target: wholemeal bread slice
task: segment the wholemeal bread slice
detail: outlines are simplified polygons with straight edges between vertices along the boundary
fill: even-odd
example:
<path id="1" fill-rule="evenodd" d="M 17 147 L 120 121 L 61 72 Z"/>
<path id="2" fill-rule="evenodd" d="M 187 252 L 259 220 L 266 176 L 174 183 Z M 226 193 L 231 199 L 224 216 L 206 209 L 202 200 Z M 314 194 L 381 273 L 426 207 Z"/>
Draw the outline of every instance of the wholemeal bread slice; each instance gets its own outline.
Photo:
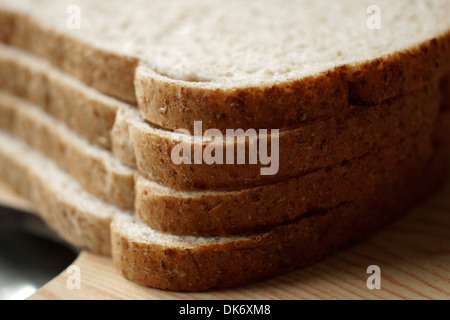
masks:
<path id="1" fill-rule="evenodd" d="M 0 176 L 35 205 L 37 210 L 47 223 L 69 241 L 93 251 L 105 254 L 110 253 L 110 223 L 112 218 L 111 231 L 112 255 L 117 266 L 128 278 L 141 284 L 163 289 L 196 291 L 216 287 L 225 287 L 241 285 L 288 271 L 295 267 L 310 264 L 357 238 L 365 235 L 390 219 L 397 216 L 432 192 L 442 182 L 445 161 L 438 156 L 428 163 L 424 163 L 414 172 L 398 181 L 386 183 L 383 192 L 365 197 L 352 204 L 342 204 L 325 212 L 316 212 L 296 222 L 278 227 L 272 230 L 258 234 L 229 237 L 209 237 L 173 236 L 156 231 L 137 221 L 129 213 L 102 201 L 82 190 L 78 184 L 49 160 L 16 139 L 0 132 Z"/>
<path id="2" fill-rule="evenodd" d="M 418 90 L 371 107 L 354 107 L 339 115 L 304 125 L 296 129 L 272 133 L 255 135 L 251 138 L 240 142 L 232 137 L 224 135 L 209 142 L 203 142 L 201 137 L 168 131 L 145 123 L 139 116 L 130 117 L 129 123 L 130 137 L 138 168 L 142 175 L 169 188 L 177 190 L 235 190 L 279 182 L 317 169 L 336 165 L 345 160 L 354 159 L 371 152 L 375 149 L 397 144 L 419 130 L 433 126 L 438 116 L 441 97 L 437 83 L 433 82 L 425 85 Z M 261 153 L 261 145 L 267 143 L 267 149 L 271 157 L 271 164 L 262 164 L 259 158 L 256 164 L 249 164 L 250 141 Z M 202 157 L 213 147 L 222 152 L 221 162 L 212 164 L 201 160 L 202 164 L 194 163 L 198 148 Z M 243 149 L 246 160 L 244 164 L 232 165 L 227 162 L 227 152 L 232 151 L 234 163 L 239 149 Z M 173 150 L 183 142 L 184 153 L 188 150 L 187 162 L 176 162 L 173 157 Z M 263 175 L 261 169 L 271 167 L 271 175 Z"/>
<path id="3" fill-rule="evenodd" d="M 83 0 L 71 1 L 3 0 L 0 5 L 1 41 L 24 48 L 53 62 L 104 93 L 129 101 L 137 101 L 145 119 L 168 129 L 192 129 L 195 121 L 203 121 L 203 129 L 252 128 L 284 128 L 336 114 L 352 105 L 376 104 L 409 91 L 450 71 L 450 22 L 447 15 L 450 5 L 447 0 L 389 1 L 383 1 L 370 12 L 368 3 L 347 0 L 337 1 L 284 0 L 282 4 L 269 1 L 249 1 L 244 7 L 241 1 L 198 0 L 194 2 L 153 0 L 133 0 L 124 8 L 119 1 Z M 381 26 L 374 26 L 373 22 L 378 8 L 382 13 Z M 81 13 L 78 27 L 77 11 Z"/>
<path id="4" fill-rule="evenodd" d="M 44 156 L 19 140 L 5 133 L 0 130 L 0 177 L 20 194 L 34 205 L 37 213 L 44 219 L 49 226 L 55 230 L 65 239 L 73 244 L 97 253 L 110 254 L 110 224 L 113 217 L 118 214 L 131 214 L 122 209 L 101 200 L 87 192 L 72 178 Z"/>
<path id="5" fill-rule="evenodd" d="M 134 208 L 134 187 L 135 172 L 115 158 L 110 152 L 91 144 L 85 139 L 71 130 L 61 122 L 50 116 L 39 108 L 32 105 L 21 99 L 0 91 L 0 114 L 2 119 L 7 119 L 7 121 L 0 121 L 0 128 L 8 130 L 33 147 L 39 150 L 55 161 L 59 166 L 71 174 L 85 189 L 101 198 L 117 205 L 129 208 Z"/>

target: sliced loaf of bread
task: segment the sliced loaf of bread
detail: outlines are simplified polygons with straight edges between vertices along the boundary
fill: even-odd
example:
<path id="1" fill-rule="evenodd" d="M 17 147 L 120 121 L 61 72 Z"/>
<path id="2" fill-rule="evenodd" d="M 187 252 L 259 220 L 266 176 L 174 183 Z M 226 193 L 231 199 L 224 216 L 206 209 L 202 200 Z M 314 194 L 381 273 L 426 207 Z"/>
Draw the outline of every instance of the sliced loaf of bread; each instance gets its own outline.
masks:
<path id="1" fill-rule="evenodd" d="M 146 120 L 169 129 L 193 129 L 194 121 L 203 121 L 203 129 L 252 128 L 285 128 L 338 113 L 353 104 L 375 104 L 402 94 L 450 71 L 450 22 L 448 18 L 450 3 L 446 0 L 389 1 L 381 0 L 375 11 L 368 13 L 369 4 L 350 0 L 335 1 L 285 0 L 281 3 L 270 1 L 247 1 L 244 7 L 241 1 L 203 0 L 190 1 L 134 0 L 125 7 L 119 0 L 105 2 L 101 0 L 39 0 L 5 0 L 0 3 L 1 41 L 21 47 L 49 60 L 106 94 L 128 101 L 137 101 Z M 375 26 L 370 23 L 376 13 L 382 14 L 381 25 Z"/>

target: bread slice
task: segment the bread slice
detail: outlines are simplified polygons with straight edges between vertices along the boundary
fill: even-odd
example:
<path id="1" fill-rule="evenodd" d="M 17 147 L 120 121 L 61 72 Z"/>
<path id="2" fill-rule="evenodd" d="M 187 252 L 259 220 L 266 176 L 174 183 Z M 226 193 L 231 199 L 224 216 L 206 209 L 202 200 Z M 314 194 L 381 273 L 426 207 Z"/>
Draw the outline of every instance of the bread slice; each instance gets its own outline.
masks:
<path id="1" fill-rule="evenodd" d="M 45 220 L 48 225 L 59 233 L 61 237 L 78 246 L 94 252 L 106 255 L 110 254 L 110 224 L 113 217 L 120 214 L 131 214 L 124 210 L 100 200 L 83 189 L 72 178 L 44 156 L 17 139 L 5 133 L 0 130 L 0 177 L 35 206 L 36 212 Z"/>
<path id="2" fill-rule="evenodd" d="M 313 212 L 298 221 L 283 225 L 266 232 L 245 236 L 220 238 L 170 237 L 161 242 L 160 234 L 129 217 L 116 217 L 111 225 L 113 259 L 116 265 L 128 279 L 144 285 L 171 290 L 195 291 L 243 285 L 311 264 L 354 240 L 365 236 L 388 221 L 400 215 L 434 191 L 441 183 L 446 166 L 446 161 L 439 157 L 433 161 L 423 165 L 399 180 L 386 181 L 384 188 L 375 193 L 361 197 L 350 203 L 344 203 L 328 210 Z"/>
<path id="3" fill-rule="evenodd" d="M 441 98 L 437 83 L 433 82 L 425 85 L 418 90 L 403 96 L 394 98 L 376 106 L 366 107 L 353 107 L 341 114 L 323 120 L 310 123 L 293 130 L 282 131 L 278 134 L 261 134 L 253 142 L 258 149 L 267 140 L 267 151 L 272 154 L 272 161 L 279 164 L 262 165 L 259 159 L 257 164 L 249 164 L 249 142 L 239 142 L 235 139 L 228 141 L 228 135 L 210 142 L 202 142 L 201 137 L 188 136 L 182 133 L 177 134 L 151 125 L 135 115 L 128 120 L 132 147 L 136 156 L 137 166 L 142 175 L 167 187 L 176 190 L 235 190 L 276 183 L 315 170 L 336 165 L 343 161 L 360 157 L 378 148 L 395 145 L 420 130 L 434 126 L 439 113 L 439 105 Z M 204 154 L 205 149 L 213 146 L 223 151 L 223 164 L 195 164 L 193 159 L 197 148 Z M 184 149 L 190 151 L 190 163 L 175 163 L 172 158 L 172 152 L 183 141 Z M 225 162 L 227 151 L 231 150 L 236 157 L 237 150 L 243 148 L 247 163 L 238 165 L 230 165 Z M 274 166 L 273 175 L 263 175 L 261 169 L 270 166 Z M 274 139 L 277 139 L 279 149 L 278 158 L 274 157 Z"/>
<path id="4" fill-rule="evenodd" d="M 135 172 L 115 158 L 110 152 L 91 144 L 85 139 L 75 133 L 62 123 L 49 115 L 39 108 L 9 94 L 0 91 L 0 110 L 1 118 L 8 121 L 0 121 L 0 128 L 8 130 L 33 147 L 39 150 L 55 161 L 59 166 L 68 172 L 87 190 L 100 198 L 120 206 L 134 208 L 134 198 Z"/>
<path id="5" fill-rule="evenodd" d="M 117 266 L 129 279 L 145 285 L 163 289 L 197 291 L 215 287 L 225 287 L 241 285 L 288 271 L 296 267 L 310 264 L 359 237 L 364 236 L 390 219 L 397 216 L 432 192 L 442 181 L 445 161 L 439 155 L 432 162 L 423 164 L 414 174 L 410 173 L 400 181 L 386 183 L 382 194 L 373 194 L 352 204 L 343 204 L 325 212 L 316 212 L 298 221 L 259 234 L 228 237 L 197 237 L 168 235 L 154 230 L 132 218 L 132 214 L 100 200 L 86 192 L 71 178 L 45 157 L 9 135 L 0 132 L 0 176 L 35 205 L 37 210 L 48 224 L 60 233 L 62 237 L 77 245 L 107 255 L 110 251 L 110 224 L 111 228 L 112 255 Z"/>
<path id="6" fill-rule="evenodd" d="M 67 14 L 67 10 L 75 1 L 4 0 L 0 5 L 0 20 L 2 24 L 1 41 L 21 47 L 49 60 L 104 93 L 129 101 L 137 101 L 145 119 L 168 129 L 193 129 L 194 121 L 203 121 L 203 129 L 252 128 L 286 128 L 338 113 L 352 105 L 378 104 L 383 101 L 410 91 L 450 71 L 450 24 L 447 14 L 450 10 L 450 3 L 446 0 L 419 0 L 411 4 L 409 0 L 381 1 L 378 7 L 382 12 L 381 30 L 371 29 L 367 3 L 349 0 L 337 1 L 284 0 L 282 4 L 271 1 L 252 1 L 243 6 L 241 1 L 202 0 L 192 1 L 134 0 L 125 9 L 120 1 L 79 0 L 75 3 L 82 13 L 79 30 L 70 28 L 73 15 Z"/>

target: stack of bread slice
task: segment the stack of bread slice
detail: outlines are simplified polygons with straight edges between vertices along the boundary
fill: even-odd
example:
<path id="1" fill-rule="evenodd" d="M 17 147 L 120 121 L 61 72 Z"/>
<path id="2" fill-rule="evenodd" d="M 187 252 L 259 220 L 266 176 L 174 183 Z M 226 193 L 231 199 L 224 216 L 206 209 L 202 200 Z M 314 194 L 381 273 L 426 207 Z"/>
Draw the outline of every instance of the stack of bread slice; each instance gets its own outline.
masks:
<path id="1" fill-rule="evenodd" d="M 382 29 L 368 27 L 367 4 L 350 1 L 232 1 L 214 0 L 178 1 L 102 1 L 0 0 L 0 178 L 33 203 L 41 217 L 66 240 L 87 250 L 111 256 L 126 278 L 155 288 L 192 291 L 243 285 L 310 264 L 364 236 L 403 213 L 433 193 L 443 181 L 447 167 L 450 108 L 450 21 L 450 0 L 380 1 Z M 182 140 L 187 150 L 202 152 L 211 146 L 250 150 L 251 140 L 226 140 L 227 129 L 259 130 L 258 144 L 279 141 L 279 169 L 272 175 L 261 175 L 262 164 L 175 164 L 171 153 Z M 194 122 L 202 122 L 202 134 L 211 129 L 224 134 L 224 138 L 208 142 L 194 135 Z"/>

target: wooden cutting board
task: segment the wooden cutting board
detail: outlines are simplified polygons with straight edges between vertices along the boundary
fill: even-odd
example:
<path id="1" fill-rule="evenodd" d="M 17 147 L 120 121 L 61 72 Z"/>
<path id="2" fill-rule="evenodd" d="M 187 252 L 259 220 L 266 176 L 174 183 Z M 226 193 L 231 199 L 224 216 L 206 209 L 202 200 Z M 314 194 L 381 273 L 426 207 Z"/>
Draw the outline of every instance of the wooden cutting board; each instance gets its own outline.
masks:
<path id="1" fill-rule="evenodd" d="M 337 253 L 316 265 L 303 269 L 266 281 L 240 288 L 213 291 L 202 293 L 176 293 L 142 287 L 127 280 L 115 269 L 110 258 L 98 256 L 84 251 L 73 264 L 80 268 L 80 289 L 68 289 L 67 282 L 71 274 L 65 271 L 34 294 L 30 299 L 245 299 L 450 299 L 450 179 L 441 192 L 400 220 L 382 230 L 360 243 Z M 4 186 L 0 186 L 0 203 L 28 210 L 33 209 L 30 204 L 13 194 Z M 369 290 L 366 283 L 369 276 L 366 272 L 370 265 L 379 265 L 381 272 L 381 289 Z"/>

